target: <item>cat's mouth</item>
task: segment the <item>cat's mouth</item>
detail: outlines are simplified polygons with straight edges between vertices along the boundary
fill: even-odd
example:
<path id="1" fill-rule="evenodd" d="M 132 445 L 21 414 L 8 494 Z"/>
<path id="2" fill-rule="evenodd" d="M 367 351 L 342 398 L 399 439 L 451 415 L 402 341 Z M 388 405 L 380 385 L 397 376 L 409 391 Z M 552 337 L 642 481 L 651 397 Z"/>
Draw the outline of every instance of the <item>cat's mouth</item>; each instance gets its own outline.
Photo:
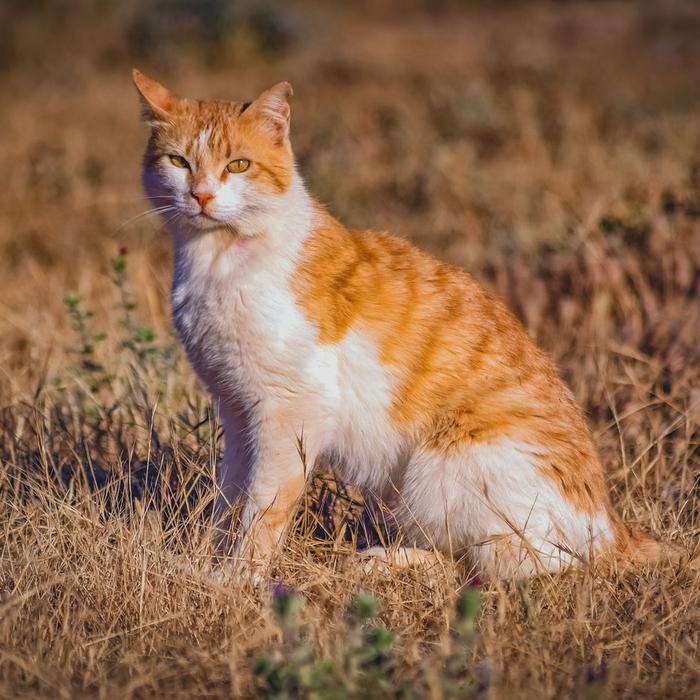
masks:
<path id="1" fill-rule="evenodd" d="M 227 226 L 226 222 L 211 215 L 203 211 L 202 211 L 188 215 L 189 220 L 194 227 L 200 229 L 207 229 L 212 228 L 223 227 Z"/>
<path id="2" fill-rule="evenodd" d="M 193 217 L 191 218 L 200 219 L 204 219 L 216 222 L 221 223 L 217 218 L 203 211 L 200 211 L 191 216 Z"/>

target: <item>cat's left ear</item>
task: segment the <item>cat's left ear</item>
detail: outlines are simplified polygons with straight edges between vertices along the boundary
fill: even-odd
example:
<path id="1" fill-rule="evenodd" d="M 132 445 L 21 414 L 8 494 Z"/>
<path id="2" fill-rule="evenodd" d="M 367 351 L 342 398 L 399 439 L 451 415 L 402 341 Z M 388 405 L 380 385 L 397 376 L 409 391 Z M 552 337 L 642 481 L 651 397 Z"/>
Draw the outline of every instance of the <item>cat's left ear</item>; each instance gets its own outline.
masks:
<path id="1" fill-rule="evenodd" d="M 281 82 L 264 92 L 250 105 L 246 112 L 254 116 L 275 141 L 280 145 L 287 141 L 289 136 L 291 111 L 289 101 L 293 93 L 291 84 L 287 82 Z"/>
<path id="2" fill-rule="evenodd" d="M 142 117 L 152 125 L 168 120 L 169 116 L 174 112 L 180 99 L 172 93 L 164 86 L 136 69 L 133 69 L 132 74 L 133 81 L 140 94 L 142 107 Z"/>

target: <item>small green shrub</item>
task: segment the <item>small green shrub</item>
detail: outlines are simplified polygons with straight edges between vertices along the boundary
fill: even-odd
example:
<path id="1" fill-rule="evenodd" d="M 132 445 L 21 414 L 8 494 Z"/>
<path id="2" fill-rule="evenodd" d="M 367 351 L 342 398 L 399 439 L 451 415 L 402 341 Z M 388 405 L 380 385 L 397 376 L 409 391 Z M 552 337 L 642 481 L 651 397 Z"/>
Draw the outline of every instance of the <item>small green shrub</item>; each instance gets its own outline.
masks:
<path id="1" fill-rule="evenodd" d="M 253 669 L 260 695 L 278 700 L 309 698 L 328 700 L 339 698 L 422 697 L 425 690 L 403 681 L 399 673 L 394 647 L 397 634 L 377 620 L 382 608 L 381 602 L 369 592 L 358 592 L 348 604 L 341 645 L 334 654 L 320 658 L 313 648 L 300 617 L 305 605 L 301 596 L 284 585 L 278 585 L 273 594 L 272 609 L 281 631 L 281 643 L 255 659 Z M 437 662 L 442 668 L 441 681 L 444 698 L 469 698 L 475 693 L 476 685 L 472 680 L 471 665 L 472 649 L 477 640 L 476 621 L 481 608 L 481 596 L 478 590 L 469 587 L 458 598 L 450 650 L 444 655 L 429 660 L 431 664 Z"/>

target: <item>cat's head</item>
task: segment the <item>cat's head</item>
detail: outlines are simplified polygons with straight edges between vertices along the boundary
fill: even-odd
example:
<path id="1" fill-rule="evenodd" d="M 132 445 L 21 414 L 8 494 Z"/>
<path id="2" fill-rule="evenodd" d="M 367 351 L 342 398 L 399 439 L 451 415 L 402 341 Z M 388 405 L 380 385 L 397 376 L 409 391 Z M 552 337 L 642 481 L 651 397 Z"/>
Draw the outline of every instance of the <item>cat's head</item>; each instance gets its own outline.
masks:
<path id="1" fill-rule="evenodd" d="M 163 219 L 178 229 L 193 233 L 225 228 L 246 235 L 254 234 L 256 222 L 279 206 L 281 197 L 290 187 L 294 173 L 294 163 L 289 139 L 291 86 L 285 82 L 276 85 L 251 102 L 203 101 L 178 97 L 156 81 L 134 69 L 133 80 L 141 96 L 143 117 L 151 125 L 151 133 L 143 164 L 143 181 L 145 190 L 155 207 L 163 207 Z"/>

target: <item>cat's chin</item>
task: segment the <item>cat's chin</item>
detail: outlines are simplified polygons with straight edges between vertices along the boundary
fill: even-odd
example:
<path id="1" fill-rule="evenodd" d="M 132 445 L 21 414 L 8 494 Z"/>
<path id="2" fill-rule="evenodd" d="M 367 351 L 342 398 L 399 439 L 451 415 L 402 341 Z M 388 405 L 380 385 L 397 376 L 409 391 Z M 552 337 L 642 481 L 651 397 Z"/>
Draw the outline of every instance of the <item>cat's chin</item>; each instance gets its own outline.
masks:
<path id="1" fill-rule="evenodd" d="M 214 233 L 223 235 L 228 238 L 243 240 L 249 238 L 254 237 L 239 229 L 235 225 L 215 219 L 206 215 L 189 216 L 184 220 L 182 219 L 175 224 L 166 228 L 171 229 L 171 232 L 191 238 L 195 238 Z"/>
<path id="2" fill-rule="evenodd" d="M 192 215 L 188 215 L 186 219 L 178 222 L 178 228 L 187 228 L 193 233 L 204 233 L 217 230 L 227 231 L 235 231 L 235 227 L 225 222 L 203 213 Z"/>

